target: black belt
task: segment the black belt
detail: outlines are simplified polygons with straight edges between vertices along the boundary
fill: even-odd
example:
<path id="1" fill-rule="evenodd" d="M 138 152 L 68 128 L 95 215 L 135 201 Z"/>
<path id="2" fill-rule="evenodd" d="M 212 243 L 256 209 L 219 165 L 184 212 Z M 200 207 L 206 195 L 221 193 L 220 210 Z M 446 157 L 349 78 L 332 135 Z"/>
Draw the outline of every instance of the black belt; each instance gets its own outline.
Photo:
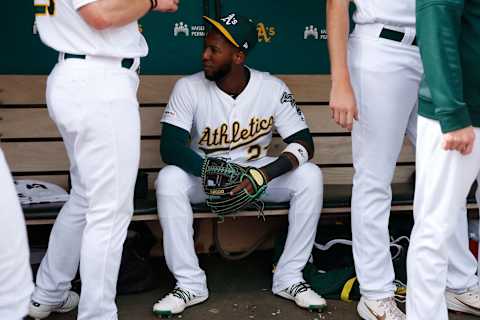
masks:
<path id="1" fill-rule="evenodd" d="M 134 59 L 132 58 L 125 58 L 121 60 L 121 66 L 125 68 L 130 69 L 134 62 Z M 64 55 L 64 59 L 68 59 L 72 58 L 77 59 L 86 59 L 86 55 L 83 55 L 66 53 Z"/>
<path id="2" fill-rule="evenodd" d="M 390 29 L 383 27 L 379 36 L 379 37 L 394 41 L 401 42 L 402 42 L 405 36 L 405 33 L 403 32 L 398 31 Z M 410 45 L 417 46 L 417 41 L 415 36 L 413 40 Z"/>

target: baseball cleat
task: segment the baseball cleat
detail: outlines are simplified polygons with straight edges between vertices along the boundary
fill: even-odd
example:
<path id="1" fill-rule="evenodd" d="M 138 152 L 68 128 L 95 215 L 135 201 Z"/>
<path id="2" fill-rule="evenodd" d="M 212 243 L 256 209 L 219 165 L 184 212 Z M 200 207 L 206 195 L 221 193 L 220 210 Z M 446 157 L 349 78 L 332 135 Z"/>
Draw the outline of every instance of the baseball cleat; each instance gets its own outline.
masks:
<path id="1" fill-rule="evenodd" d="M 73 310 L 78 306 L 80 297 L 77 293 L 73 291 L 69 291 L 67 298 L 61 303 L 55 305 L 41 304 L 33 300 L 32 299 L 29 306 L 29 310 L 28 314 L 32 319 L 38 320 L 46 318 L 52 313 L 65 313 Z"/>
<path id="2" fill-rule="evenodd" d="M 201 303 L 208 299 L 208 294 L 203 296 L 199 296 L 195 295 L 189 290 L 178 287 L 175 287 L 173 291 L 168 294 L 162 299 L 157 302 L 153 307 L 153 313 L 158 316 L 162 318 L 167 318 L 173 315 L 178 314 L 184 311 L 188 307 Z"/>
<path id="3" fill-rule="evenodd" d="M 311 311 L 320 312 L 324 311 L 327 307 L 326 300 L 319 295 L 313 290 L 311 289 L 310 285 L 303 281 L 294 284 L 287 288 L 277 293 L 277 295 L 286 299 L 291 300 L 295 302 L 297 306 L 307 309 Z"/>
<path id="4" fill-rule="evenodd" d="M 480 287 L 476 287 L 465 291 L 467 292 L 457 294 L 452 292 L 446 291 L 446 296 L 447 306 L 449 310 L 480 316 Z"/>
<path id="5" fill-rule="evenodd" d="M 406 320 L 406 316 L 398 307 L 393 297 L 383 299 L 375 300 L 371 300 L 367 299 L 362 296 L 357 306 L 358 313 L 362 319 L 367 320 Z"/>

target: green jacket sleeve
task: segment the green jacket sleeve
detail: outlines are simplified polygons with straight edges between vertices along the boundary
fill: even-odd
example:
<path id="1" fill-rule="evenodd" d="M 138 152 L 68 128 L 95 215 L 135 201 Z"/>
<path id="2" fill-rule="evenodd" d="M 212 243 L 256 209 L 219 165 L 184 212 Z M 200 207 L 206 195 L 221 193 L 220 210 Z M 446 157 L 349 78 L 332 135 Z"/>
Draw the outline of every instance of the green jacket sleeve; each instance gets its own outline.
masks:
<path id="1" fill-rule="evenodd" d="M 443 133 L 468 127 L 472 123 L 463 95 L 462 71 L 459 48 L 459 38 L 461 30 L 461 22 L 464 4 L 464 0 L 417 0 L 416 7 L 417 36 L 424 68 L 425 78 L 435 110 L 435 116 L 439 121 Z"/>
<path id="2" fill-rule="evenodd" d="M 160 151 L 162 159 L 166 164 L 178 166 L 187 172 L 196 176 L 201 176 L 202 167 L 204 159 L 189 147 L 190 135 L 187 131 L 179 127 L 167 123 L 163 123 Z"/>

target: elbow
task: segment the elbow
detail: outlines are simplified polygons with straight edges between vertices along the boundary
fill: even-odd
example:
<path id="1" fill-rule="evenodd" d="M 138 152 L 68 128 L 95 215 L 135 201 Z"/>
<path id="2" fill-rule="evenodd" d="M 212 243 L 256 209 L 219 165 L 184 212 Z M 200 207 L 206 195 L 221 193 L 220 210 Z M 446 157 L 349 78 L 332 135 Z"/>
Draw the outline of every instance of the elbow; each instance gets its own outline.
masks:
<path id="1" fill-rule="evenodd" d="M 309 150 L 308 154 L 309 156 L 309 160 L 313 159 L 314 155 L 314 149 L 312 148 L 313 149 Z"/>
<path id="2" fill-rule="evenodd" d="M 315 147 L 314 142 L 312 137 L 306 144 L 306 148 L 308 153 L 308 158 L 309 160 L 313 159 L 315 151 Z"/>
<path id="3" fill-rule="evenodd" d="M 88 23 L 90 26 L 99 31 L 106 29 L 112 26 L 112 24 L 109 20 L 101 18 L 91 22 L 92 23 Z"/>
<path id="4" fill-rule="evenodd" d="M 170 148 L 170 146 L 166 143 L 162 142 L 165 140 L 162 140 L 160 144 L 160 155 L 163 162 L 168 165 L 173 163 L 171 158 L 172 152 L 169 152 Z"/>
<path id="5" fill-rule="evenodd" d="M 109 28 L 113 25 L 110 15 L 102 9 L 99 5 L 95 3 L 91 3 L 79 9 L 79 13 L 85 22 L 91 27 L 99 31 Z"/>

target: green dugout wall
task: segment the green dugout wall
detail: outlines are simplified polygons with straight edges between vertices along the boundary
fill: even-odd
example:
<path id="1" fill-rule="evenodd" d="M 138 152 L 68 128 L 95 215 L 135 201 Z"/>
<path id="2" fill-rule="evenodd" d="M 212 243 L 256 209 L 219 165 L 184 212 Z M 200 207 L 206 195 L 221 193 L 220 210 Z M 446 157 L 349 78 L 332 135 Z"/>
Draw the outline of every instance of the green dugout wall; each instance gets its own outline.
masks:
<path id="1" fill-rule="evenodd" d="M 220 1 L 182 0 L 179 11 L 173 14 L 150 13 L 140 20 L 141 29 L 149 44 L 150 50 L 149 56 L 142 60 L 142 74 L 189 74 L 200 70 L 200 62 L 205 28 L 201 17 L 207 9 L 211 16 L 215 16 L 216 8 L 220 8 L 223 15 L 234 11 L 254 19 L 258 24 L 258 45 L 251 53 L 248 59 L 248 66 L 278 74 L 329 74 L 329 66 L 326 40 L 327 38 L 325 22 L 325 1 L 313 0 L 294 1 L 290 0 L 226 0 Z M 2 46 L 0 64 L 0 74 L 48 74 L 57 59 L 56 53 L 42 44 L 35 26 L 33 1 L 5 1 L 3 9 L 11 14 L 4 14 L 0 22 L 2 33 Z"/>

